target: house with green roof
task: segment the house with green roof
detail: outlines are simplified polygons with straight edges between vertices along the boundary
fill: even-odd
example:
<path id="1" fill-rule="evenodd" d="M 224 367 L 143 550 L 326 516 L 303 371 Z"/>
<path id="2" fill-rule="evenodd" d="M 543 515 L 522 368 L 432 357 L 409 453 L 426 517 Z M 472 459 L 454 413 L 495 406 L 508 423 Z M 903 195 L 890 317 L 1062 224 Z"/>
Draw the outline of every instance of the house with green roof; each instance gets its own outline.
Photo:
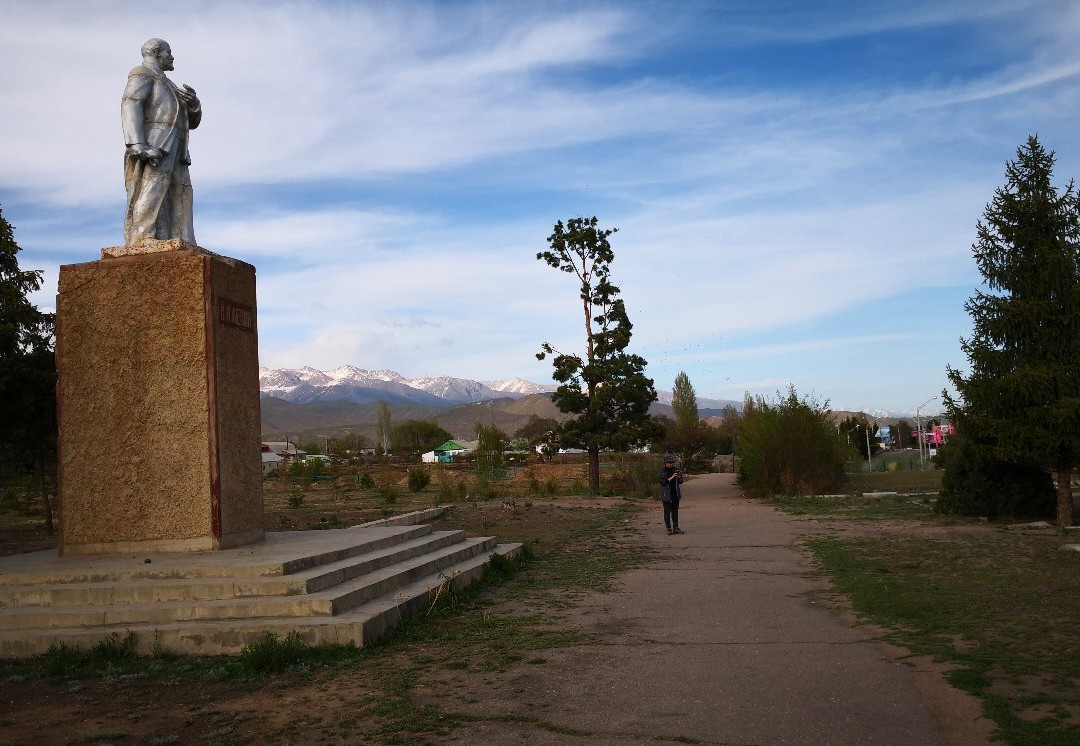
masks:
<path id="1" fill-rule="evenodd" d="M 456 455 L 469 452 L 474 451 L 477 445 L 475 441 L 461 441 L 449 440 L 433 449 L 433 450 L 422 455 L 422 461 L 425 463 L 453 463 Z"/>

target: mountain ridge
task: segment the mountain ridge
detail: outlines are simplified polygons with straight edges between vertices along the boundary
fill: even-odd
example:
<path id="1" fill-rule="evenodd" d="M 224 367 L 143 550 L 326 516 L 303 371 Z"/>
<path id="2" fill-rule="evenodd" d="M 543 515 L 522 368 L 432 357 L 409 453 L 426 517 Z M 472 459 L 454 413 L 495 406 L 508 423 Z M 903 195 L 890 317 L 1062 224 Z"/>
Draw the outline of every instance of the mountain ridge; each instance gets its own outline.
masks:
<path id="1" fill-rule="evenodd" d="M 477 380 L 446 376 L 425 376 L 409 379 L 392 370 L 365 370 L 352 365 L 346 365 L 325 372 L 311 367 L 274 369 L 259 367 L 260 392 L 264 396 L 270 396 L 294 403 L 306 403 L 316 401 L 349 401 L 359 404 L 381 401 L 432 404 L 467 404 L 502 398 L 520 398 L 534 394 L 555 392 L 557 384 L 539 384 L 519 378 L 500 380 Z M 699 408 L 723 409 L 728 404 L 741 409 L 741 401 L 698 398 Z M 658 390 L 658 403 L 670 405 L 673 392 Z"/>
<path id="2" fill-rule="evenodd" d="M 447 376 L 427 376 L 409 379 L 394 371 L 386 370 L 369 371 L 350 365 L 323 372 L 309 366 L 292 369 L 275 369 L 259 367 L 260 394 L 300 404 L 316 401 L 347 401 L 360 404 L 380 401 L 437 405 L 441 404 L 464 404 L 505 397 L 517 398 L 538 393 L 551 393 L 557 386 L 536 384 L 519 378 L 494 381 L 480 381 Z"/>
<path id="3" fill-rule="evenodd" d="M 434 420 L 457 438 L 472 438 L 477 424 L 495 425 L 511 435 L 534 416 L 562 421 L 568 417 L 552 403 L 551 394 L 557 387 L 553 384 L 543 385 L 520 379 L 482 381 L 445 376 L 428 376 L 409 379 L 392 370 L 367 371 L 350 365 L 327 371 L 307 367 L 292 369 L 260 368 L 263 437 L 271 440 L 292 437 L 315 438 L 355 433 L 374 440 L 380 402 L 387 402 L 395 424 L 411 419 Z M 894 424 L 901 417 L 914 421 L 914 413 L 885 413 L 879 410 L 861 412 L 833 410 L 833 420 L 838 421 L 847 416 L 866 415 L 872 421 Z M 698 398 L 700 417 L 711 421 L 720 417 L 726 405 L 741 411 L 742 402 Z M 672 417 L 671 392 L 658 391 L 658 399 L 650 409 L 650 414 Z"/>

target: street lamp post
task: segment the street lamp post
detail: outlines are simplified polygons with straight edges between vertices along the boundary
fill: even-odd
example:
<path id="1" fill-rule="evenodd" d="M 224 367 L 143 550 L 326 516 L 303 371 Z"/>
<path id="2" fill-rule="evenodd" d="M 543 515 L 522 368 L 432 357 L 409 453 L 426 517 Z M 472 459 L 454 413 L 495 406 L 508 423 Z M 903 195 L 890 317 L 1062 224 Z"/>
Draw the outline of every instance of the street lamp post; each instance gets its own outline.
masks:
<path id="1" fill-rule="evenodd" d="M 870 444 L 869 437 L 869 426 L 867 426 L 865 430 L 867 454 L 868 472 L 872 471 L 871 454 Z"/>
<path id="2" fill-rule="evenodd" d="M 919 448 L 920 462 L 921 468 L 925 462 L 924 454 L 923 437 L 921 422 L 921 408 L 924 407 L 932 401 L 938 399 L 938 396 L 934 396 L 929 399 L 917 407 L 917 436 Z"/>

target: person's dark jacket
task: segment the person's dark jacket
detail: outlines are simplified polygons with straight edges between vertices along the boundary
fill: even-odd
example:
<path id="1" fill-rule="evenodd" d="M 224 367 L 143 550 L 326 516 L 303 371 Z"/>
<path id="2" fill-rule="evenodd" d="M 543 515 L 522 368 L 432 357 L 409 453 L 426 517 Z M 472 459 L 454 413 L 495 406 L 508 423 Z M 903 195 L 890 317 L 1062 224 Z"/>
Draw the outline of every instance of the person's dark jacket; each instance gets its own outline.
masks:
<path id="1" fill-rule="evenodd" d="M 658 478 L 661 490 L 660 495 L 662 502 L 678 502 L 681 498 L 681 490 L 680 486 L 683 480 L 681 473 L 676 479 L 672 480 L 671 476 L 679 471 L 677 468 L 664 466 L 659 472 Z"/>

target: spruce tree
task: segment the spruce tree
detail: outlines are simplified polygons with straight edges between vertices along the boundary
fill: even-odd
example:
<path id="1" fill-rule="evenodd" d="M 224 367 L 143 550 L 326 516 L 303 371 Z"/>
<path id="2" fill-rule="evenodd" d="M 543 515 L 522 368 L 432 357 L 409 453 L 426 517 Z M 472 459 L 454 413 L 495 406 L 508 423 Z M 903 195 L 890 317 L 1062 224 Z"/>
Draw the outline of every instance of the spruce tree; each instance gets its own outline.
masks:
<path id="1" fill-rule="evenodd" d="M 945 391 L 944 402 L 962 429 L 991 444 L 995 457 L 1008 462 L 1036 466 L 1058 477 L 1057 522 L 1060 527 L 1072 523 L 1073 505 L 1070 482 L 1073 469 L 1080 465 L 1080 203 L 1073 180 L 1061 192 L 1051 184 L 1056 154 L 1046 151 L 1035 135 L 1017 150 L 1017 159 L 1006 164 L 1006 185 L 997 189 L 977 226 L 977 239 L 971 248 L 987 290 L 977 290 L 964 306 L 973 320 L 973 336 L 960 342 L 971 367 L 967 376 L 949 366 L 947 374 L 959 397 L 955 400 Z"/>
<path id="2" fill-rule="evenodd" d="M 5 402 L 0 408 L 0 467 L 6 464 L 23 471 L 36 470 L 48 534 L 52 532 L 52 512 L 45 475 L 54 467 L 57 436 L 55 405 L 56 372 L 53 351 L 54 314 L 42 313 L 26 296 L 41 287 L 41 270 L 21 270 L 17 255 L 20 249 L 15 240 L 13 229 L 0 212 L 0 401 Z"/>
<path id="3" fill-rule="evenodd" d="M 14 238 L 14 230 L 0 212 L 0 361 L 7 362 L 17 355 L 37 347 L 48 346 L 52 335 L 53 315 L 41 313 L 28 299 L 27 294 L 41 289 L 41 270 L 21 270 L 17 256 L 20 249 Z"/>
<path id="4" fill-rule="evenodd" d="M 598 229 L 597 217 L 558 221 L 548 239 L 549 249 L 535 255 L 550 266 L 577 277 L 584 318 L 586 351 L 584 355 L 560 352 L 548 343 L 542 344 L 536 359 L 543 360 L 549 354 L 553 356 L 553 378 L 561 384 L 551 399 L 562 412 L 577 415 L 560 426 L 560 438 L 564 445 L 586 449 L 589 459 L 589 490 L 594 494 L 599 492 L 599 454 L 601 449 L 623 450 L 648 440 L 656 426 L 648 414 L 649 405 L 657 399 L 653 381 L 643 374 L 646 362 L 642 357 L 625 351 L 630 342 L 632 329 L 619 288 L 610 282 L 610 268 L 615 256 L 608 239 L 618 229 Z"/>

